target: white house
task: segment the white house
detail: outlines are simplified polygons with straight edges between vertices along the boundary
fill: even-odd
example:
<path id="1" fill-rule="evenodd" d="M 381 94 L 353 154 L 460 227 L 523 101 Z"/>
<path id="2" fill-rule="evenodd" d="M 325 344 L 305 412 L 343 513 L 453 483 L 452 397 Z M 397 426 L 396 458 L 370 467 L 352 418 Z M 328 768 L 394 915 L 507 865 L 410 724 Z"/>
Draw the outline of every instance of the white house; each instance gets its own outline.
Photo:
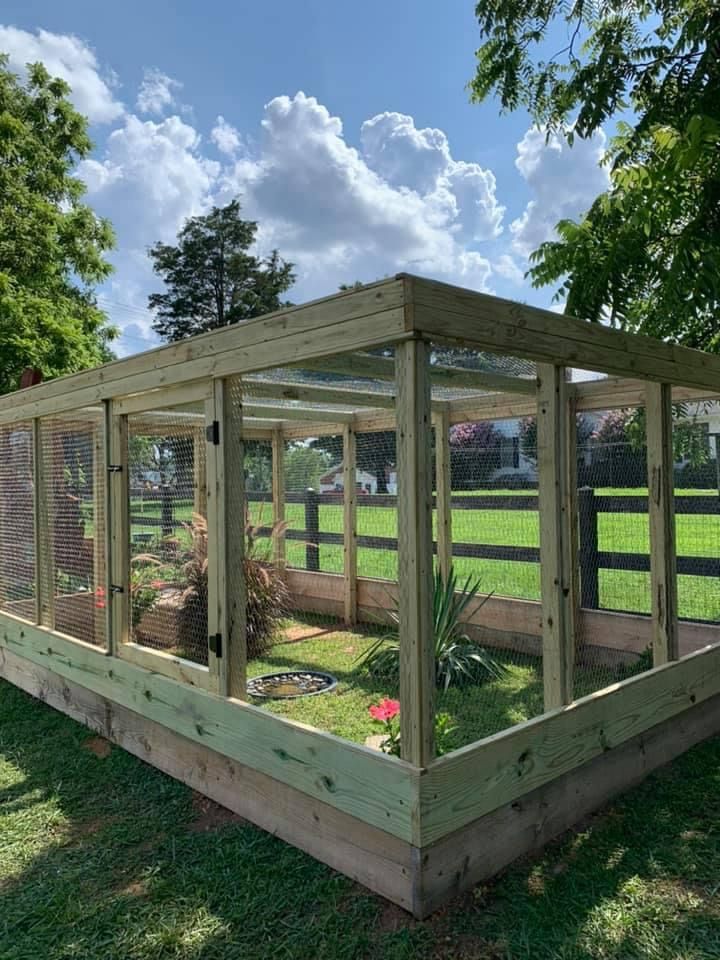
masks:
<path id="1" fill-rule="evenodd" d="M 343 471 L 343 465 L 341 463 L 334 466 L 320 478 L 320 493 L 342 492 L 344 488 Z M 372 474 L 358 468 L 356 471 L 356 485 L 359 492 L 370 494 L 377 494 L 377 478 Z"/>

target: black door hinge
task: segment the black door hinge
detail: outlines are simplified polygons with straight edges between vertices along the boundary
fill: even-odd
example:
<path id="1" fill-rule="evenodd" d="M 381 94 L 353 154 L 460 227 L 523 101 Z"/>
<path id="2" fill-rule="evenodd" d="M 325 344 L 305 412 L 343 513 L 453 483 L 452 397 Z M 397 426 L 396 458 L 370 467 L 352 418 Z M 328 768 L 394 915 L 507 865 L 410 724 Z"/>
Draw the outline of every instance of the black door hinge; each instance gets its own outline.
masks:
<path id="1" fill-rule="evenodd" d="M 109 464 L 107 468 L 109 473 L 121 473 L 123 468 L 122 465 L 114 464 Z"/>
<path id="2" fill-rule="evenodd" d="M 124 594 L 124 586 L 114 584 L 110 586 L 110 592 L 113 594 Z"/>
<path id="3" fill-rule="evenodd" d="M 220 426 L 218 421 L 216 419 L 206 427 L 206 437 L 208 442 L 218 446 L 220 442 Z"/>
<path id="4" fill-rule="evenodd" d="M 222 634 L 218 633 L 209 636 L 208 641 L 209 650 L 218 658 L 222 658 Z"/>

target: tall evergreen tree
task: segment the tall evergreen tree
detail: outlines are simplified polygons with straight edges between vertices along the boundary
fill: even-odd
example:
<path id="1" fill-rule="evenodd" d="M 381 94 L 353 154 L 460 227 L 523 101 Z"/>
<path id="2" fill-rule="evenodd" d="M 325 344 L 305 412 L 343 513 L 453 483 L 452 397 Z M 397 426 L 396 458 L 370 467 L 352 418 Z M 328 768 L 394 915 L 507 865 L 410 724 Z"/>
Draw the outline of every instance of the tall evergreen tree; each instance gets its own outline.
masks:
<path id="1" fill-rule="evenodd" d="M 177 245 L 156 243 L 149 251 L 155 273 L 164 280 L 166 291 L 149 295 L 149 307 L 157 314 L 153 328 L 165 340 L 174 341 L 274 311 L 288 304 L 281 298 L 294 281 L 293 264 L 283 261 L 275 249 L 266 260 L 249 253 L 257 232 L 257 223 L 240 218 L 240 202 L 236 199 L 223 207 L 214 207 L 208 214 L 188 219 L 178 234 Z"/>

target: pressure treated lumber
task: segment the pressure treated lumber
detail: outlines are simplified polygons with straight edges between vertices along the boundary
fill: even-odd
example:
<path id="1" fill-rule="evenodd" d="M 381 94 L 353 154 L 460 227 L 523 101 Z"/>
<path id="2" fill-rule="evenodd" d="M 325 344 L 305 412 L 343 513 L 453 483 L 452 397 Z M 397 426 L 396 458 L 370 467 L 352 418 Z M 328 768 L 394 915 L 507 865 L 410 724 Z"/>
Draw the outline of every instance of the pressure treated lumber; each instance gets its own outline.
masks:
<path id="1" fill-rule="evenodd" d="M 421 777 L 420 816 L 422 827 L 420 844 L 426 845 L 549 782 L 647 730 L 720 693 L 720 646 L 714 646 L 637 676 L 576 701 L 570 705 L 533 719 L 440 758 Z"/>
<path id="2" fill-rule="evenodd" d="M 656 666 L 678 658 L 678 599 L 675 516 L 674 511 L 674 460 L 673 449 L 672 390 L 669 384 L 647 384 L 646 399 L 646 430 L 648 485 L 648 511 L 650 542 L 651 605 L 653 626 L 653 661 Z"/>
<path id="3" fill-rule="evenodd" d="M 285 564 L 285 533 L 284 529 L 285 513 L 285 484 L 284 463 L 285 441 L 281 430 L 273 430 L 271 439 L 272 447 L 272 477 L 271 481 L 272 491 L 273 527 L 273 560 L 281 569 Z"/>
<path id="4" fill-rule="evenodd" d="M 543 676 L 545 709 L 550 710 L 570 702 L 573 697 L 573 672 L 575 633 L 574 612 L 577 602 L 572 590 L 577 588 L 577 579 L 573 573 L 572 499 L 570 494 L 571 466 L 569 455 L 566 379 L 564 369 L 555 365 L 538 364 L 537 444 L 540 551 L 540 571 L 543 625 Z"/>
<path id="5" fill-rule="evenodd" d="M 344 598 L 344 622 L 351 627 L 357 620 L 357 470 L 356 437 L 353 428 L 347 425 L 343 434 L 343 542 Z"/>
<path id="6" fill-rule="evenodd" d="M 452 525 L 450 443 L 449 445 L 450 421 L 448 409 L 433 414 L 435 442 L 435 462 L 437 561 L 442 578 L 446 583 L 452 566 Z"/>
<path id="7" fill-rule="evenodd" d="M 233 760 L 205 745 L 196 743 L 145 717 L 0 647 L 0 676 L 51 706 L 68 715 L 124 749 L 271 833 L 301 849 L 408 910 L 413 910 L 413 849 L 408 843 L 281 782 Z"/>
<path id="8" fill-rule="evenodd" d="M 3 613 L 0 617 L 0 646 L 151 720 L 330 805 L 409 842 L 412 834 L 410 813 L 416 773 L 410 765 L 379 752 L 271 714 L 260 708 L 193 688 L 120 659 L 108 657 L 89 644 L 71 640 Z"/>
<path id="9" fill-rule="evenodd" d="M 110 592 L 106 599 L 110 606 L 111 630 L 110 641 L 108 649 L 110 653 L 117 651 L 122 644 L 130 641 L 130 530 L 128 458 L 128 415 L 116 415 L 112 400 L 109 407 L 110 426 L 110 446 L 111 462 L 109 466 L 108 481 L 110 485 L 110 497 L 112 524 L 112 534 L 110 544 L 109 566 Z"/>
<path id="10" fill-rule="evenodd" d="M 556 363 L 623 376 L 671 382 L 676 385 L 717 391 L 720 380 L 720 357 L 666 342 L 559 315 L 550 311 L 416 277 L 408 278 L 415 332 L 443 342 L 455 342 L 539 362 Z"/>
<path id="11" fill-rule="evenodd" d="M 490 371 L 466 369 L 438 364 L 431 364 L 430 371 L 431 383 L 447 388 L 466 389 L 476 389 L 482 391 L 501 391 L 511 393 L 532 395 L 535 391 L 535 383 L 533 378 L 512 377 Z M 394 363 L 391 358 L 377 357 L 362 353 L 345 354 L 316 360 L 312 359 L 298 365 L 301 369 L 368 379 L 393 380 L 395 376 Z"/>
<path id="12" fill-rule="evenodd" d="M 421 768 L 432 759 L 434 749 L 434 677 L 435 673 L 432 606 L 433 578 L 431 415 L 429 370 L 430 347 L 426 341 L 412 340 L 397 346 L 395 359 L 397 383 L 398 582 L 398 607 L 400 659 L 401 744 L 402 758 Z"/>
<path id="13" fill-rule="evenodd" d="M 588 762 L 523 795 L 521 800 L 508 803 L 422 849 L 420 876 L 416 878 L 415 915 L 424 918 L 455 896 L 474 885 L 494 876 L 519 857 L 538 852 L 551 840 L 623 792 L 640 783 L 646 776 L 692 747 L 720 731 L 720 697 L 714 696 L 604 752 Z"/>
<path id="14" fill-rule="evenodd" d="M 318 404 L 327 403 L 349 406 L 358 411 L 368 408 L 395 409 L 395 396 L 391 393 L 317 384 L 289 381 L 264 380 L 247 378 L 245 382 L 246 402 L 251 402 L 258 398 L 269 398 Z"/>

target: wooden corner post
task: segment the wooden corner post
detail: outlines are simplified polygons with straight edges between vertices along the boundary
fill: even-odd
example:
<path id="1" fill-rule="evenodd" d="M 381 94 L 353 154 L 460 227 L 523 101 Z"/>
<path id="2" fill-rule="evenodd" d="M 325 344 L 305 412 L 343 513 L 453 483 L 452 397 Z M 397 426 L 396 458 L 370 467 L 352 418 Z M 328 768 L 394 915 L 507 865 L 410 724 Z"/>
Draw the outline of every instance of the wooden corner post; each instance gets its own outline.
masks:
<path id="1" fill-rule="evenodd" d="M 569 437 L 568 395 L 565 368 L 550 364 L 538 364 L 537 446 L 543 653 L 544 705 L 547 711 L 571 702 L 573 695 L 573 674 L 576 627 L 575 621 L 576 601 L 574 595 L 579 580 L 574 572 L 576 543 L 573 487 L 574 483 L 575 463 L 571 455 L 572 444 Z"/>
<path id="2" fill-rule="evenodd" d="M 344 565 L 344 619 L 346 624 L 352 626 L 357 622 L 357 471 L 356 436 L 353 424 L 345 424 L 343 432 L 343 543 Z"/>
<path id="3" fill-rule="evenodd" d="M 244 456 L 242 429 L 242 406 L 239 380 L 219 379 L 214 381 L 213 396 L 206 401 L 208 509 L 208 658 L 212 685 L 219 695 L 246 699 L 247 640 L 246 629 L 246 588 L 244 574 L 245 528 Z"/>
<path id="4" fill-rule="evenodd" d="M 444 582 L 447 582 L 452 566 L 452 518 L 450 444 L 449 445 L 450 419 L 448 408 L 444 408 L 433 414 L 435 441 L 435 490 L 437 543 L 437 559 L 438 567 Z"/>
<path id="5" fill-rule="evenodd" d="M 116 654 L 120 646 L 130 641 L 131 596 L 130 545 L 130 503 L 128 470 L 129 452 L 128 419 L 126 414 L 115 414 L 113 401 L 109 401 L 106 413 L 109 431 L 109 460 L 108 469 L 110 538 L 109 543 L 109 593 L 106 599 L 110 605 L 108 647 L 108 653 Z"/>
<path id="6" fill-rule="evenodd" d="M 672 418 L 672 386 L 666 383 L 648 383 L 646 387 L 646 423 L 650 552 L 653 664 L 657 666 L 678 658 L 678 608 L 674 498 Z"/>
<path id="7" fill-rule="evenodd" d="M 432 598 L 433 588 L 431 422 L 431 398 L 429 368 L 429 344 L 421 339 L 412 339 L 396 346 L 397 406 L 398 559 L 399 601 L 401 744 L 402 758 L 418 766 L 424 766 L 432 759 L 434 751 L 434 658 Z"/>

